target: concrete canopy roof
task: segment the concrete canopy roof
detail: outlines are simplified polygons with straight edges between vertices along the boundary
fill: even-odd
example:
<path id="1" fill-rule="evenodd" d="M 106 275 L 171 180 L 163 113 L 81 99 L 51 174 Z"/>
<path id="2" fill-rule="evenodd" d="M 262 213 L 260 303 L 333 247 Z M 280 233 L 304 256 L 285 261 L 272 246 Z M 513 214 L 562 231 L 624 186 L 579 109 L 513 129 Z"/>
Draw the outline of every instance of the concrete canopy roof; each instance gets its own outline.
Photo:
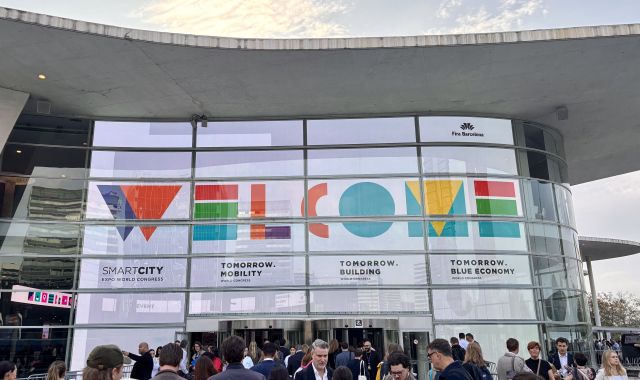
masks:
<path id="1" fill-rule="evenodd" d="M 589 260 L 593 261 L 609 259 L 622 257 L 640 253 L 640 243 L 632 241 L 613 239 L 591 237 L 579 236 L 579 243 L 581 254 L 584 260 Z"/>
<path id="2" fill-rule="evenodd" d="M 206 115 L 211 119 L 233 119 L 412 114 L 470 114 L 531 120 L 556 128 L 564 136 L 571 183 L 576 184 L 640 169 L 640 24 L 464 35 L 336 39 L 259 40 L 210 37 L 134 30 L 0 8 L 0 87 L 29 93 L 32 100 L 50 100 L 53 114 L 94 118 L 132 118 L 186 120 L 194 114 Z M 557 120 L 555 109 L 565 105 L 569 112 L 569 120 Z M 37 73 L 46 73 L 48 80 L 36 80 Z"/>

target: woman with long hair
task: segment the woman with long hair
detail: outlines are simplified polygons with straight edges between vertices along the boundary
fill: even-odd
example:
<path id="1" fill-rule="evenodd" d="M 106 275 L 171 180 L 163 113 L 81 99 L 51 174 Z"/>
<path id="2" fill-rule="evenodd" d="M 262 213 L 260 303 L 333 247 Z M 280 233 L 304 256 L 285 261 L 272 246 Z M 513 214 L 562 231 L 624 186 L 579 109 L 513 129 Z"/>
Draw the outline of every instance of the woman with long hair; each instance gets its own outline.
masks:
<path id="1" fill-rule="evenodd" d="M 261 359 L 262 355 L 262 351 L 258 348 L 257 344 L 255 341 L 251 341 L 248 347 L 248 355 L 251 359 L 254 365 L 258 363 Z"/>
<path id="2" fill-rule="evenodd" d="M 0 380 L 15 380 L 17 376 L 17 369 L 16 365 L 12 362 L 8 361 L 1 361 L 0 364 Z"/>
<path id="3" fill-rule="evenodd" d="M 211 359 L 207 356 L 202 355 L 196 362 L 194 368 L 195 368 L 194 373 L 194 380 L 206 380 L 210 377 L 218 373 L 215 368 Z"/>
<path id="4" fill-rule="evenodd" d="M 59 360 L 51 363 L 48 369 L 47 375 L 46 376 L 46 380 L 64 380 L 66 373 L 67 369 L 66 365 L 64 361 L 59 361 Z"/>
<path id="5" fill-rule="evenodd" d="M 330 368 L 335 369 L 335 359 L 339 352 L 339 344 L 338 340 L 334 338 L 329 343 L 328 365 Z"/>
<path id="6" fill-rule="evenodd" d="M 489 371 L 487 367 L 486 362 L 483 357 L 482 352 L 480 345 L 476 342 L 471 342 L 467 347 L 463 364 L 463 366 L 474 380 L 492 380 L 492 376 Z"/>
<path id="7" fill-rule="evenodd" d="M 602 356 L 602 367 L 598 371 L 596 375 L 596 380 L 628 380 L 627 373 L 625 369 L 621 364 L 617 352 L 612 350 L 605 350 Z"/>

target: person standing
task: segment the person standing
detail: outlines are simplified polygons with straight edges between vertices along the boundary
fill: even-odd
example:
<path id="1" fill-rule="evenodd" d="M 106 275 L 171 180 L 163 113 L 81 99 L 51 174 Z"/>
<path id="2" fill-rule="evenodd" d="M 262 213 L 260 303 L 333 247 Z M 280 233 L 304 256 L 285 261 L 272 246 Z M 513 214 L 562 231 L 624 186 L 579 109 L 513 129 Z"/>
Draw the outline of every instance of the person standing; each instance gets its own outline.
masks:
<path id="1" fill-rule="evenodd" d="M 95 347 L 90 353 L 86 361 L 86 366 L 82 372 L 82 380 L 121 380 L 123 373 L 122 369 L 124 361 L 124 357 L 120 348 L 114 345 L 101 345 Z"/>
<path id="2" fill-rule="evenodd" d="M 302 345 L 297 345 L 295 354 L 292 355 L 289 359 L 287 364 L 287 368 L 289 375 L 293 377 L 293 376 L 300 366 L 301 366 L 302 360 L 305 354 L 302 349 Z"/>
<path id="3" fill-rule="evenodd" d="M 278 351 L 278 347 L 273 343 L 265 343 L 262 348 L 263 356 L 263 361 L 255 365 L 250 368 L 251 370 L 262 374 L 266 377 L 269 377 L 270 373 L 275 366 L 280 364 L 275 361 L 275 356 Z"/>
<path id="4" fill-rule="evenodd" d="M 540 358 L 540 354 L 541 348 L 539 343 L 535 341 L 530 341 L 527 346 L 527 349 L 531 357 L 525 361 L 526 366 L 535 374 L 542 377 L 545 380 L 554 380 L 554 376 L 551 367 L 550 363 Z"/>
<path id="5" fill-rule="evenodd" d="M 8 361 L 3 361 L 1 362 L 0 363 L 0 380 L 16 380 L 17 376 L 17 369 L 16 365 L 12 362 Z"/>
<path id="6" fill-rule="evenodd" d="M 517 339 L 513 338 L 509 338 L 506 342 L 507 352 L 503 356 L 499 358 L 497 365 L 497 371 L 498 380 L 508 380 L 512 379 L 514 374 L 521 372 L 525 369 L 526 365 L 524 359 L 518 356 L 519 348 L 519 343 Z"/>
<path id="7" fill-rule="evenodd" d="M 332 380 L 332 369 L 328 367 L 329 344 L 325 341 L 317 338 L 313 343 L 311 348 L 312 358 L 310 365 L 298 372 L 295 376 L 295 380 Z"/>
<path id="8" fill-rule="evenodd" d="M 336 367 L 341 366 L 347 366 L 350 360 L 354 358 L 354 353 L 349 350 L 349 346 L 347 342 L 344 342 L 340 343 L 341 352 L 336 355 L 335 362 Z"/>
<path id="9" fill-rule="evenodd" d="M 245 340 L 237 336 L 231 336 L 222 341 L 221 349 L 223 358 L 228 364 L 224 371 L 209 378 L 209 380 L 267 380 L 263 374 L 244 368 L 242 362 L 246 345 Z"/>
<path id="10" fill-rule="evenodd" d="M 360 375 L 364 375 L 367 379 L 371 379 L 370 373 L 366 370 L 366 366 L 362 359 L 363 351 L 361 348 L 357 348 L 354 353 L 354 359 L 350 360 L 347 366 L 352 372 L 353 378 L 357 380 Z"/>
<path id="11" fill-rule="evenodd" d="M 363 343 L 363 355 L 362 359 L 365 363 L 367 371 L 372 374 L 376 371 L 381 360 L 379 353 L 373 348 L 370 340 L 365 339 Z"/>
<path id="12" fill-rule="evenodd" d="M 452 356 L 454 360 L 463 361 L 464 361 L 466 350 L 459 344 L 459 340 L 455 337 L 451 337 L 450 340 L 451 347 L 452 351 Z"/>
<path id="13" fill-rule="evenodd" d="M 401 352 L 394 352 L 389 354 L 387 358 L 387 362 L 389 366 L 389 373 L 381 379 L 385 380 L 416 380 L 411 370 L 411 366 L 410 359 L 407 355 Z"/>
<path id="14" fill-rule="evenodd" d="M 149 380 L 153 371 L 153 359 L 149 351 L 149 345 L 145 342 L 141 342 L 138 347 L 139 355 L 138 355 L 125 351 L 122 352 L 125 357 L 128 357 L 136 362 L 133 367 L 130 377 L 134 379 L 143 380 Z"/>
<path id="15" fill-rule="evenodd" d="M 475 380 L 493 380 L 493 377 L 487 367 L 486 362 L 483 357 L 481 347 L 477 342 L 472 342 L 474 343 L 469 344 L 465 353 L 465 357 L 463 362 L 463 366 L 471 376 Z"/>
<path id="16" fill-rule="evenodd" d="M 206 380 L 210 377 L 218 373 L 214 367 L 213 361 L 207 356 L 201 355 L 197 362 L 195 363 L 194 368 L 194 375 L 193 380 Z"/>
<path id="17" fill-rule="evenodd" d="M 610 350 L 606 350 L 602 356 L 602 367 L 598 371 L 596 375 L 596 380 L 628 380 L 627 372 L 620 362 L 619 357 L 616 351 Z"/>
<path id="18" fill-rule="evenodd" d="M 181 363 L 183 359 L 183 348 L 178 344 L 169 343 L 161 348 L 160 352 L 159 361 L 160 367 L 158 373 L 153 378 L 153 380 L 180 380 L 184 378 L 180 374 Z"/>
<path id="19" fill-rule="evenodd" d="M 570 373 L 574 361 L 572 353 L 568 353 L 568 340 L 563 337 L 559 337 L 556 341 L 556 346 L 557 352 L 551 356 L 550 361 L 558 370 L 561 376 L 563 377 Z"/>
<path id="20" fill-rule="evenodd" d="M 466 350 L 468 346 L 468 341 L 467 343 L 465 333 L 460 332 L 458 337 L 459 343 L 460 344 L 462 348 Z"/>
<path id="21" fill-rule="evenodd" d="M 439 372 L 439 380 L 473 380 L 460 361 L 455 361 L 452 356 L 451 347 L 448 341 L 444 339 L 434 339 L 427 347 L 427 358 L 431 361 L 433 368 Z"/>
<path id="22" fill-rule="evenodd" d="M 586 366 L 588 361 L 586 355 L 580 352 L 574 353 L 574 367 L 571 373 L 567 376 L 566 380 L 594 380 L 596 376 L 595 371 L 591 368 Z"/>
<path id="23" fill-rule="evenodd" d="M 67 369 L 65 362 L 59 360 L 53 362 L 49 367 L 45 380 L 64 380 L 66 375 Z"/>

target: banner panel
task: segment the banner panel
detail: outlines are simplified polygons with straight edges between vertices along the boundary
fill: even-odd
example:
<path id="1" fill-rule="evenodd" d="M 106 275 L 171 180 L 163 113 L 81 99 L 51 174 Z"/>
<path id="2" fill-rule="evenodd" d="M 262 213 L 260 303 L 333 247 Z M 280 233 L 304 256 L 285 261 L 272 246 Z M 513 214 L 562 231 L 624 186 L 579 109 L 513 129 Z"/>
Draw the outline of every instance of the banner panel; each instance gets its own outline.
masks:
<path id="1" fill-rule="evenodd" d="M 525 237 L 523 223 L 504 221 L 486 221 L 478 222 L 474 221 L 452 220 L 443 220 L 444 226 L 439 235 L 431 233 L 432 229 L 429 230 L 428 243 L 428 250 L 468 250 L 472 251 L 476 250 L 523 251 L 527 251 L 527 243 Z"/>
<path id="2" fill-rule="evenodd" d="M 425 255 L 380 256 L 360 255 L 356 256 L 309 256 L 309 271 L 310 285 L 427 285 Z"/>
<path id="3" fill-rule="evenodd" d="M 83 250 L 83 254 L 88 254 L 95 255 L 99 254 L 122 255 L 144 255 L 173 254 L 187 254 L 188 250 L 188 226 L 167 226 L 165 225 L 157 226 L 152 235 L 147 239 L 140 228 L 136 228 L 132 226 L 109 226 L 87 225 L 84 227 Z M 131 230 L 125 239 L 122 238 L 121 230 L 131 228 Z"/>
<path id="4" fill-rule="evenodd" d="M 243 314 L 248 313 L 265 314 L 279 314 L 302 313 L 306 312 L 306 306 L 307 300 L 305 291 L 283 291 L 255 292 L 212 292 L 202 293 L 194 292 L 190 294 L 190 303 L 189 312 L 191 315 L 208 314 L 233 314 L 238 313 Z"/>
<path id="5" fill-rule="evenodd" d="M 317 313 L 346 314 L 359 313 L 391 314 L 394 315 L 405 313 L 423 313 L 429 311 L 428 294 L 426 289 L 364 289 L 326 290 L 310 290 L 310 313 Z"/>
<path id="6" fill-rule="evenodd" d="M 396 221 L 382 221 L 368 222 L 355 221 L 340 223 L 309 223 L 309 251 L 390 251 L 413 250 L 424 250 L 423 225 L 421 221 L 404 222 Z"/>
<path id="7" fill-rule="evenodd" d="M 513 256 L 511 255 L 430 255 L 429 258 L 431 278 L 431 284 L 470 284 L 474 285 L 495 284 L 531 284 L 531 271 L 529 257 L 524 255 Z"/>
<path id="8" fill-rule="evenodd" d="M 186 286 L 186 259 L 148 259 L 83 259 L 81 263 L 79 288 L 122 289 L 147 288 L 173 288 Z"/>
<path id="9" fill-rule="evenodd" d="M 434 319 L 446 321 L 460 319 L 481 320 L 520 319 L 518 320 L 536 319 L 535 301 L 532 289 L 488 289 L 436 289 L 432 290 L 434 310 Z"/>
<path id="10" fill-rule="evenodd" d="M 184 293 L 98 293 L 94 294 L 86 293 L 80 293 L 78 297 L 76 312 L 76 324 L 92 324 L 96 323 L 119 324 L 144 323 L 150 324 L 155 323 L 184 323 L 185 297 Z"/>
<path id="11" fill-rule="evenodd" d="M 420 128 L 420 137 L 422 142 L 472 142 L 477 143 L 514 144 L 512 126 L 511 120 L 486 118 L 469 117 L 429 116 L 419 118 Z"/>
<path id="12" fill-rule="evenodd" d="M 260 257 L 193 258 L 191 264 L 191 287 L 235 287 L 272 286 L 305 286 L 305 256 L 263 256 Z"/>
<path id="13" fill-rule="evenodd" d="M 192 253 L 238 253 L 261 252 L 300 252 L 305 250 L 305 224 L 264 223 L 266 224 L 223 224 L 197 225 L 193 227 Z"/>

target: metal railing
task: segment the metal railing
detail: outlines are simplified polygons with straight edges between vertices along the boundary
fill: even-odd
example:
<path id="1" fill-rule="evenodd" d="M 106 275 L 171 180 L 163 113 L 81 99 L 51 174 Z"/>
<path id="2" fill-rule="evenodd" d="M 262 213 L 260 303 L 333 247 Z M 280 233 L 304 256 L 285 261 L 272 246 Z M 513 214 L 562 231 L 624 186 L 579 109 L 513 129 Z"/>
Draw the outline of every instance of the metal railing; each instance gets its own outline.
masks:
<path id="1" fill-rule="evenodd" d="M 65 380 L 77 380 L 82 379 L 82 371 L 68 371 L 65 376 Z M 47 374 L 45 373 L 40 373 L 38 374 L 34 374 L 29 376 L 25 378 L 18 378 L 15 380 L 46 380 Z M 123 365 L 122 374 L 123 372 L 122 378 L 124 379 L 129 378 L 133 367 L 132 363 L 128 365 Z"/>

